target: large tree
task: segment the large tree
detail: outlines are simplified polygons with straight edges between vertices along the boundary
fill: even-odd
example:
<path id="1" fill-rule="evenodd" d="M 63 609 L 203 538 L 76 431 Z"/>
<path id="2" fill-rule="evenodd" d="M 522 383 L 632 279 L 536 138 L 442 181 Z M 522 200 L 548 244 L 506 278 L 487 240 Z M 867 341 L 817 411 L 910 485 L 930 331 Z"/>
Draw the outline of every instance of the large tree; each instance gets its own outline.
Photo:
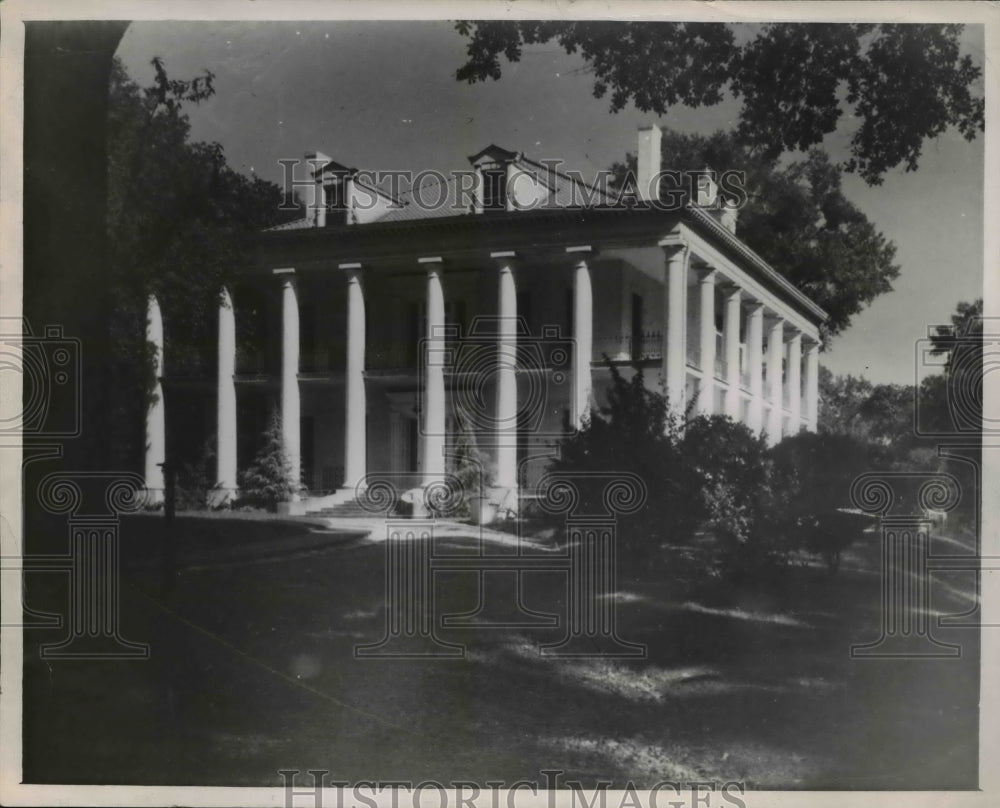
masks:
<path id="1" fill-rule="evenodd" d="M 787 151 L 807 151 L 836 129 L 845 113 L 857 119 L 844 169 L 858 173 L 870 184 L 880 184 L 886 171 L 899 165 L 915 171 L 925 141 L 953 126 L 969 141 L 984 129 L 984 98 L 973 91 L 982 74 L 969 55 L 960 53 L 961 25 L 784 23 L 763 24 L 750 38 L 728 24 L 703 22 L 465 21 L 456 24 L 457 31 L 468 39 L 467 62 L 456 71 L 458 80 L 474 82 L 501 78 L 500 56 L 517 63 L 525 47 L 555 41 L 569 53 L 580 53 L 595 78 L 593 92 L 600 99 L 610 92 L 613 113 L 632 103 L 642 111 L 663 115 L 674 105 L 700 106 L 718 104 L 729 94 L 742 102 L 736 131 L 742 144 L 772 159 Z"/>
<path id="2" fill-rule="evenodd" d="M 830 336 L 843 331 L 860 311 L 876 297 L 891 290 L 900 269 L 894 263 L 896 246 L 877 230 L 865 214 L 843 195 L 840 172 L 821 149 L 812 149 L 804 159 L 787 164 L 745 147 L 734 133 L 718 132 L 710 136 L 688 135 L 665 130 L 662 145 L 662 165 L 677 171 L 700 171 L 708 167 L 719 170 L 734 168 L 744 172 L 747 198 L 739 213 L 739 237 L 830 315 L 825 329 Z M 622 182 L 628 169 L 635 170 L 635 158 L 630 156 L 612 169 Z M 676 190 L 666 180 L 661 187 L 662 194 L 673 194 Z"/>
<path id="3" fill-rule="evenodd" d="M 951 318 L 951 326 L 939 326 L 931 338 L 932 346 L 931 353 L 945 357 L 943 380 L 931 384 L 945 400 L 939 403 L 938 408 L 943 424 L 939 423 L 939 431 L 953 431 L 960 434 L 980 433 L 983 415 L 984 339 L 983 298 L 970 302 L 960 302 Z M 948 420 L 944 420 L 944 411 L 948 412 Z"/>
<path id="4" fill-rule="evenodd" d="M 153 59 L 154 83 L 141 88 L 115 59 L 109 89 L 108 151 L 108 229 L 114 310 L 111 324 L 115 341 L 117 373 L 116 420 L 123 425 L 116 437 L 141 435 L 142 390 L 150 391 L 149 345 L 145 342 L 146 298 L 151 293 L 158 295 L 166 323 L 166 359 L 171 375 L 207 376 L 214 358 L 214 323 L 221 287 L 233 281 L 244 259 L 253 232 L 299 213 L 282 209 L 283 192 L 277 185 L 242 175 L 228 167 L 220 144 L 193 142 L 184 105 L 206 102 L 215 93 L 210 72 L 186 81 L 169 77 L 161 60 Z M 140 447 L 134 437 L 117 445 L 119 462 L 134 464 Z"/>

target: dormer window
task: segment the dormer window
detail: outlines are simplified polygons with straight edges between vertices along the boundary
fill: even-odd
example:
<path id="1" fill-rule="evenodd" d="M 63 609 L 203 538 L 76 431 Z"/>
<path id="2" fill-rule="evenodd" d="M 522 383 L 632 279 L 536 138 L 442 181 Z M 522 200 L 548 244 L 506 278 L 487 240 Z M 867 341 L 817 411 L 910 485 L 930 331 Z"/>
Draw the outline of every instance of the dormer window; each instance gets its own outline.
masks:
<path id="1" fill-rule="evenodd" d="M 342 211 L 346 209 L 347 205 L 346 183 L 343 178 L 338 177 L 335 181 L 324 185 L 325 198 L 327 210 L 336 211 Z"/>
<path id="2" fill-rule="evenodd" d="M 507 178 L 506 166 L 501 164 L 484 165 L 481 170 L 483 187 L 483 211 L 505 211 L 507 206 Z"/>
<path id="3" fill-rule="evenodd" d="M 518 158 L 518 154 L 501 148 L 495 145 L 491 145 L 468 159 L 476 171 L 477 179 L 474 209 L 476 213 L 506 211 L 510 205 L 508 182 L 508 172 L 513 162 Z"/>

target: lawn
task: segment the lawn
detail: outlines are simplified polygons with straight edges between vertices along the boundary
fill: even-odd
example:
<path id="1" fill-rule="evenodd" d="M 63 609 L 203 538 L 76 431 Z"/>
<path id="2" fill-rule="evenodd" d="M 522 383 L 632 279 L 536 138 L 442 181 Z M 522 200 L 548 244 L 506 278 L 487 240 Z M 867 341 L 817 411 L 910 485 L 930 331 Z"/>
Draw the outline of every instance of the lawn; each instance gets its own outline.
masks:
<path id="1" fill-rule="evenodd" d="M 24 769 L 26 782 L 246 785 L 282 785 L 279 769 L 326 769 L 339 780 L 541 780 L 540 770 L 556 768 L 589 788 L 601 779 L 646 788 L 661 780 L 739 780 L 761 788 L 937 789 L 975 787 L 978 767 L 978 635 L 974 630 L 935 628 L 935 637 L 963 645 L 960 660 L 851 660 L 848 647 L 877 638 L 880 624 L 880 545 L 876 534 L 846 552 L 839 575 L 828 577 L 820 564 L 795 566 L 778 585 L 693 587 L 667 569 L 622 571 L 617 599 L 620 636 L 649 647 L 646 659 L 551 659 L 538 655 L 538 644 L 560 640 L 558 628 L 445 628 L 439 636 L 468 648 L 461 659 L 355 659 L 354 646 L 378 641 L 384 632 L 385 542 L 348 536 L 320 543 L 305 526 L 284 522 L 178 519 L 172 527 L 182 569 L 166 586 L 160 571 L 162 519 L 137 515 L 123 519 L 123 634 L 152 646 L 149 661 L 42 661 L 37 644 L 58 639 L 51 631 L 26 631 Z M 538 612 L 564 612 L 566 573 L 551 571 L 524 574 L 524 603 Z M 434 579 L 440 610 L 452 613 L 476 608 L 478 578 L 469 572 L 439 572 Z M 973 575 L 962 572 L 934 583 L 934 608 L 944 612 L 966 611 L 976 587 Z M 221 549 L 250 542 L 273 549 L 284 541 L 295 551 L 256 558 L 204 548 L 213 540 Z M 58 576 L 44 576 L 30 591 L 35 608 L 58 605 Z M 444 552 L 472 552 L 479 541 L 456 530 L 440 543 Z M 513 601 L 512 575 L 490 580 L 492 604 Z"/>

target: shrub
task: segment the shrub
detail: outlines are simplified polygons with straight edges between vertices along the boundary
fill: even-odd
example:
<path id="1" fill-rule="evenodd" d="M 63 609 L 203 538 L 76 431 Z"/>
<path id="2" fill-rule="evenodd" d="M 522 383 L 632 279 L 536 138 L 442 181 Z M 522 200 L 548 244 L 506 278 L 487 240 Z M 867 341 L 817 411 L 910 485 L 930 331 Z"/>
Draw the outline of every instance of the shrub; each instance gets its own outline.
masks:
<path id="1" fill-rule="evenodd" d="M 687 490 L 685 500 L 693 518 L 704 526 L 710 539 L 710 565 L 721 572 L 747 574 L 781 563 L 788 554 L 782 535 L 774 530 L 772 515 L 776 505 L 772 487 L 771 464 L 767 454 L 766 441 L 752 432 L 745 424 L 736 422 L 726 415 L 697 416 L 688 421 L 679 447 Z"/>
<path id="2" fill-rule="evenodd" d="M 866 520 L 854 519 L 843 510 L 853 508 L 850 496 L 851 485 L 858 475 L 882 466 L 885 461 L 884 448 L 849 434 L 815 433 L 803 432 L 787 438 L 773 448 L 770 453 L 773 464 L 773 489 L 778 495 L 775 529 L 786 535 L 791 546 L 823 556 L 831 572 L 836 571 L 842 551 L 859 536 Z"/>
<path id="3" fill-rule="evenodd" d="M 213 472 L 215 453 L 211 441 L 207 441 L 197 462 L 182 465 L 178 471 L 176 483 L 176 506 L 178 510 L 207 510 L 213 506 L 213 494 L 218 488 Z"/>
<path id="4" fill-rule="evenodd" d="M 455 500 L 451 501 L 447 513 L 435 512 L 435 515 L 447 516 L 451 518 L 466 519 L 471 516 L 473 507 L 478 507 L 479 497 L 492 485 L 494 478 L 494 469 L 489 456 L 480 449 L 468 416 L 460 412 L 456 414 L 457 428 L 457 435 L 451 455 L 452 477 L 458 488 Z M 434 502 L 430 503 L 432 511 L 436 511 Z"/>
<path id="5" fill-rule="evenodd" d="M 683 504 L 683 476 L 678 449 L 679 422 L 668 410 L 664 397 L 646 389 L 642 372 L 638 369 L 630 381 L 626 381 L 614 366 L 610 366 L 612 381 L 606 406 L 592 412 L 583 427 L 561 441 L 559 457 L 551 464 L 550 471 L 574 473 L 579 497 L 578 511 L 589 513 L 603 513 L 603 490 L 609 473 L 628 472 L 638 475 L 646 483 L 648 495 L 646 504 L 635 513 L 621 516 L 618 520 L 619 548 L 631 559 L 641 561 L 654 555 L 662 542 L 686 538 L 693 529 L 689 512 Z M 577 475 L 581 472 L 602 475 L 591 480 Z M 563 527 L 561 518 L 554 526 Z"/>
<path id="6" fill-rule="evenodd" d="M 264 443 L 250 467 L 241 474 L 239 482 L 240 494 L 237 504 L 265 508 L 272 511 L 276 510 L 278 503 L 290 500 L 302 487 L 298 480 L 299 475 L 294 474 L 283 447 L 282 442 L 280 416 L 273 410 L 268 427 L 263 434 Z"/>

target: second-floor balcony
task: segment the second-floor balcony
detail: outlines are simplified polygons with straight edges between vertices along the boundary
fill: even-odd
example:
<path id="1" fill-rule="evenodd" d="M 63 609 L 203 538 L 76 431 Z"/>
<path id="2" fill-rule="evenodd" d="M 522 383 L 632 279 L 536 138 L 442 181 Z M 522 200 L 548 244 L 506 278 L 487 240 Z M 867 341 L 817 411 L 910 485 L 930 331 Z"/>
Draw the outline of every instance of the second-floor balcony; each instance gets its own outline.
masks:
<path id="1" fill-rule="evenodd" d="M 595 362 L 601 362 L 605 356 L 613 362 L 634 362 L 657 361 L 662 359 L 662 334 L 658 331 L 630 334 L 601 335 L 595 336 L 593 346 L 593 356 Z"/>

